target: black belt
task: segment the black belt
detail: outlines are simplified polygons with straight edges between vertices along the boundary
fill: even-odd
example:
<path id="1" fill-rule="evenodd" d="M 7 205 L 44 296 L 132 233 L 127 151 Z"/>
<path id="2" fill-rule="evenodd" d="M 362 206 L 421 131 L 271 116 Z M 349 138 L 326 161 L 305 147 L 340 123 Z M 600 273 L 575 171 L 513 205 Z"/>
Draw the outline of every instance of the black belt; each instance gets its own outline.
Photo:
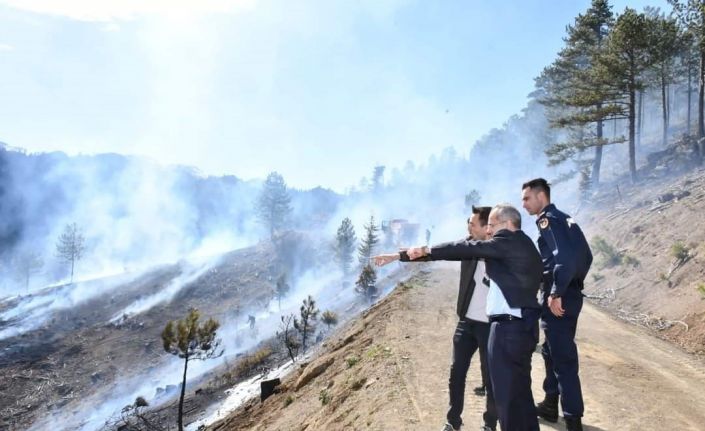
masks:
<path id="1" fill-rule="evenodd" d="M 508 314 L 498 314 L 500 315 L 495 315 L 489 316 L 489 321 L 492 322 L 502 322 L 506 321 L 523 320 L 521 319 L 523 318 Z"/>

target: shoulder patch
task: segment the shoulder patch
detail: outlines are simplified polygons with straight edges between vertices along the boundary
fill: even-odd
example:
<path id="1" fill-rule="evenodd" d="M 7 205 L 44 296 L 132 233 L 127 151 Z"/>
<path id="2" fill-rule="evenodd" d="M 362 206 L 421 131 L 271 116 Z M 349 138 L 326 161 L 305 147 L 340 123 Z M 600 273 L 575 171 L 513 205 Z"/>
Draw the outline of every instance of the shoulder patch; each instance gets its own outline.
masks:
<path id="1" fill-rule="evenodd" d="M 545 229 L 549 226 L 549 222 L 548 218 L 543 218 L 539 220 L 539 226 L 541 229 Z"/>

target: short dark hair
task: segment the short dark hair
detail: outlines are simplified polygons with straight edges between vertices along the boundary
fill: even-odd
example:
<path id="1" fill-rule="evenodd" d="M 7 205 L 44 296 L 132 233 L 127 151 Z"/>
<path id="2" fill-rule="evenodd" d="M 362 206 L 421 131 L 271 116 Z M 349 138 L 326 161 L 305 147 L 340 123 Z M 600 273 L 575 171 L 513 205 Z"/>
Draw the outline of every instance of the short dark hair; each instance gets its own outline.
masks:
<path id="1" fill-rule="evenodd" d="M 481 224 L 481 226 L 486 226 L 488 222 L 489 216 L 490 213 L 492 208 L 491 207 L 483 206 L 477 206 L 477 207 L 473 205 L 472 208 L 472 214 L 478 214 L 479 216 L 479 220 Z M 470 222 L 470 219 L 468 219 L 468 222 Z"/>
<path id="2" fill-rule="evenodd" d="M 551 197 L 550 194 L 550 186 L 548 182 L 543 178 L 537 178 L 526 182 L 522 186 L 522 190 L 529 188 L 535 191 L 541 191 L 545 193 L 549 201 Z"/>

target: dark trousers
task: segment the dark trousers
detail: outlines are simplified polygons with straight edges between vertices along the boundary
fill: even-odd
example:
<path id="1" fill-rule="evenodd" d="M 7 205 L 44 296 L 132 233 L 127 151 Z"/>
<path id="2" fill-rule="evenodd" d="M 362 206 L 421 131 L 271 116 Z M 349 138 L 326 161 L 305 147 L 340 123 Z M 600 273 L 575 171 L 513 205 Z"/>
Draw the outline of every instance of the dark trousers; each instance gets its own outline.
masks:
<path id="1" fill-rule="evenodd" d="M 579 376 L 579 364 L 577 347 L 575 341 L 578 317 L 583 305 L 583 297 L 581 292 L 570 288 L 562 298 L 562 303 L 565 313 L 563 317 L 556 317 L 545 305 L 542 314 L 542 328 L 545 334 L 545 340 L 542 346 L 542 355 L 544 359 L 546 370 L 546 376 L 543 383 L 543 388 L 547 396 L 553 396 L 560 395 L 561 406 L 565 417 L 583 417 L 584 407 Z"/>
<path id="2" fill-rule="evenodd" d="M 462 422 L 461 415 L 463 410 L 466 379 L 472 356 L 479 349 L 482 376 L 484 382 L 490 382 L 487 364 L 487 351 L 489 332 L 489 324 L 468 319 L 463 319 L 458 322 L 453 339 L 453 351 L 449 382 L 450 405 L 447 414 L 447 421 L 455 428 L 460 428 Z M 483 416 L 485 424 L 492 428 L 496 427 L 497 419 L 492 389 L 490 384 L 486 384 L 487 390 L 485 402 L 486 406 Z"/>
<path id="3" fill-rule="evenodd" d="M 502 431 L 537 431 L 539 428 L 534 401 L 531 389 L 531 360 L 532 354 L 538 342 L 538 318 L 540 313 L 539 309 L 522 309 L 523 320 L 500 321 L 491 323 L 489 340 L 488 359 L 490 374 L 498 418 Z"/>

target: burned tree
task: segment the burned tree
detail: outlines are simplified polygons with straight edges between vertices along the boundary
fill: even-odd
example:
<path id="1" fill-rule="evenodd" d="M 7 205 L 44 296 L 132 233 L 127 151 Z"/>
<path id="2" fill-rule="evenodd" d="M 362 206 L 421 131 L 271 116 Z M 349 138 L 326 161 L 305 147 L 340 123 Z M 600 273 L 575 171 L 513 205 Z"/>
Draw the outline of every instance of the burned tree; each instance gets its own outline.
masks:
<path id="1" fill-rule="evenodd" d="M 198 321 L 200 316 L 198 310 L 192 309 L 184 319 L 177 321 L 168 321 L 161 335 L 165 351 L 180 358 L 184 359 L 184 366 L 178 413 L 178 431 L 183 431 L 183 406 L 188 365 L 189 360 L 203 360 L 218 357 L 224 352 L 219 349 L 220 339 L 216 339 L 216 332 L 220 325 L 216 320 L 209 319 L 200 326 Z"/>
<path id="2" fill-rule="evenodd" d="M 298 327 L 298 322 L 293 314 L 281 317 L 280 331 L 277 332 L 277 335 L 286 349 L 293 363 L 297 355 L 299 347 L 301 346 L 294 333 L 295 327 Z"/>
<path id="3" fill-rule="evenodd" d="M 355 244 L 357 240 L 354 228 L 350 219 L 346 217 L 342 222 L 337 231 L 335 247 L 335 257 L 343 273 L 345 278 L 350 274 L 351 264 L 353 260 L 353 255 L 355 248 Z"/>
<path id="4" fill-rule="evenodd" d="M 290 286 L 287 282 L 287 276 L 283 272 L 277 280 L 275 294 L 277 298 L 278 302 L 279 311 L 281 311 L 281 302 L 282 298 L 286 296 L 290 290 Z"/>
<path id="5" fill-rule="evenodd" d="M 316 307 L 315 302 L 310 294 L 303 302 L 303 304 L 300 308 L 300 321 L 295 320 L 294 323 L 295 327 L 301 335 L 303 353 L 305 354 L 307 341 L 314 329 L 314 323 L 317 318 L 319 311 Z"/>
<path id="6" fill-rule="evenodd" d="M 26 291 L 29 292 L 29 284 L 31 276 L 39 272 L 43 266 L 44 263 L 41 257 L 37 252 L 26 251 L 20 253 L 13 258 L 12 265 L 14 270 L 15 278 L 20 282 L 24 282 Z"/>
<path id="7" fill-rule="evenodd" d="M 138 396 L 133 403 L 122 408 L 117 418 L 106 421 L 106 428 L 129 431 L 133 430 L 156 431 L 164 431 L 163 427 L 149 419 L 145 411 L 149 404 L 143 396 Z"/>
<path id="8" fill-rule="evenodd" d="M 80 230 L 75 222 L 74 223 L 66 225 L 63 232 L 60 236 L 56 245 L 57 256 L 66 262 L 71 264 L 71 284 L 73 281 L 75 263 L 82 258 L 85 250 L 85 240 Z"/>

